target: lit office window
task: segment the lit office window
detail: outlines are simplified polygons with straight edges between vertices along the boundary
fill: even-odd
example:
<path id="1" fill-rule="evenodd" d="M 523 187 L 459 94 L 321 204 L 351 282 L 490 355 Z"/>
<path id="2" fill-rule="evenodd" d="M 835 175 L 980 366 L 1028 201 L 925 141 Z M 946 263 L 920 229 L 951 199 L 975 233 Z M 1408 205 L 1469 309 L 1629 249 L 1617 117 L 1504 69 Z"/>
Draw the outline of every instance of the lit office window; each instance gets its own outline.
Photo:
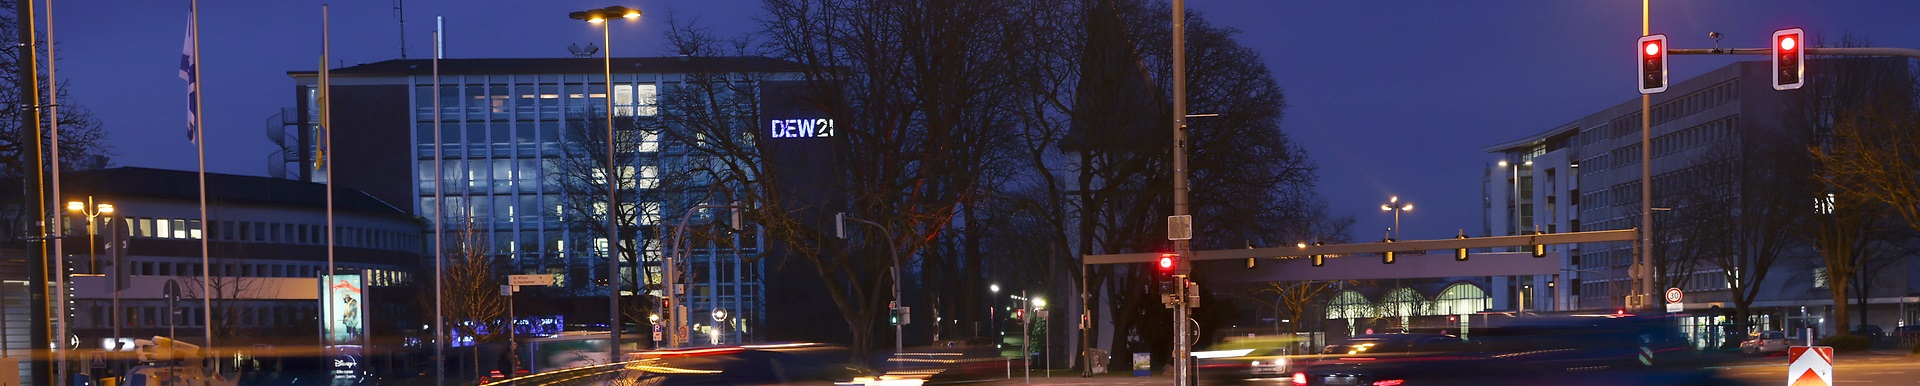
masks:
<path id="1" fill-rule="evenodd" d="M 613 101 L 615 116 L 653 116 L 657 114 L 657 93 L 655 85 L 641 85 L 619 84 L 614 87 Z"/>
<path id="2" fill-rule="evenodd" d="M 639 169 L 639 179 L 637 183 L 638 188 L 645 189 L 651 189 L 658 188 L 660 184 L 659 177 L 659 167 L 656 165 L 642 165 Z"/>
<path id="3" fill-rule="evenodd" d="M 638 220 L 639 225 L 655 225 L 659 223 L 661 219 L 661 202 L 647 202 L 642 207 L 642 213 Z"/>
<path id="4" fill-rule="evenodd" d="M 660 136 L 657 132 L 642 130 L 639 147 L 638 151 L 646 153 L 658 152 L 660 148 Z"/>

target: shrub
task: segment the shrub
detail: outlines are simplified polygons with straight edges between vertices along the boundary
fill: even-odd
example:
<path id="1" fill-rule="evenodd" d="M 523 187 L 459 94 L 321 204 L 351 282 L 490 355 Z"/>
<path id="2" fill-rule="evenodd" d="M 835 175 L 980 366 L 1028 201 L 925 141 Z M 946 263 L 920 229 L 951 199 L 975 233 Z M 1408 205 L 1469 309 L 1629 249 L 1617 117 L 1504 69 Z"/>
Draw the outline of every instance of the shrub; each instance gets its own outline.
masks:
<path id="1" fill-rule="evenodd" d="M 1847 334 L 1828 337 L 1820 340 L 1818 344 L 1824 346 L 1832 346 L 1836 352 L 1851 352 L 1866 351 L 1870 349 L 1871 345 L 1871 338 L 1864 336 Z"/>

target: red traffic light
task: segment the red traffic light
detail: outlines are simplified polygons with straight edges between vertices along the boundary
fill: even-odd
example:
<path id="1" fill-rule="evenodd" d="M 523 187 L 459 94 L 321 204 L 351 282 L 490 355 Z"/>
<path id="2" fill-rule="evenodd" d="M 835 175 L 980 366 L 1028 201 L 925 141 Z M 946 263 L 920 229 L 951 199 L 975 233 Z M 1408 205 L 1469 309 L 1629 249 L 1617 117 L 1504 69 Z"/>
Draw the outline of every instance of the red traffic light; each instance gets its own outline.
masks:
<path id="1" fill-rule="evenodd" d="M 1772 60 L 1774 66 L 1773 85 L 1776 90 L 1791 90 L 1801 88 L 1804 84 L 1805 51 L 1804 46 L 1804 32 L 1797 27 L 1775 31 L 1773 35 Z"/>
<path id="2" fill-rule="evenodd" d="M 1652 94 L 1666 91 L 1668 83 L 1666 58 L 1669 47 L 1665 44 L 1666 39 L 1664 35 L 1655 34 L 1641 37 L 1638 41 L 1639 54 L 1640 54 L 1638 70 L 1639 76 L 1639 91 L 1643 94 Z"/>
<path id="3" fill-rule="evenodd" d="M 1158 268 L 1162 270 L 1171 270 L 1174 266 L 1174 254 L 1163 254 L 1159 259 L 1157 263 Z"/>

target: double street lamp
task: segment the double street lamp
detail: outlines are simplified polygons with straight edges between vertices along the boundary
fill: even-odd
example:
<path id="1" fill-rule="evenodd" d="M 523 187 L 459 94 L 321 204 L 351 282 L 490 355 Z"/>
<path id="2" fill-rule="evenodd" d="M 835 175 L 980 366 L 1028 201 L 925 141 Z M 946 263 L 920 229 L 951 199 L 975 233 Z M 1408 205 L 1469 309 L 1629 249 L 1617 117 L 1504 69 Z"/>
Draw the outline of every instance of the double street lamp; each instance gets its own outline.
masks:
<path id="1" fill-rule="evenodd" d="M 619 249 L 617 219 L 621 210 L 617 199 L 618 181 L 615 147 L 613 101 L 614 82 L 611 78 L 611 65 L 610 32 L 607 20 L 613 17 L 636 19 L 642 15 L 639 10 L 616 5 L 603 8 L 568 13 L 570 18 L 600 25 L 603 33 L 603 73 L 605 84 L 605 134 L 607 157 L 607 169 L 603 171 L 608 188 L 607 223 L 606 236 L 608 248 L 608 276 L 610 327 L 610 337 L 613 342 L 611 354 L 614 361 L 620 358 L 620 338 L 622 327 L 619 303 L 620 290 Z"/>
<path id="2" fill-rule="evenodd" d="M 1380 208 L 1384 211 L 1392 212 L 1394 216 L 1394 225 L 1392 229 L 1393 235 L 1393 239 L 1398 240 L 1400 237 L 1399 233 L 1400 229 L 1400 217 L 1402 212 L 1413 210 L 1414 206 L 1410 202 L 1406 203 L 1401 203 L 1397 196 L 1391 196 L 1388 204 L 1382 204 Z"/>

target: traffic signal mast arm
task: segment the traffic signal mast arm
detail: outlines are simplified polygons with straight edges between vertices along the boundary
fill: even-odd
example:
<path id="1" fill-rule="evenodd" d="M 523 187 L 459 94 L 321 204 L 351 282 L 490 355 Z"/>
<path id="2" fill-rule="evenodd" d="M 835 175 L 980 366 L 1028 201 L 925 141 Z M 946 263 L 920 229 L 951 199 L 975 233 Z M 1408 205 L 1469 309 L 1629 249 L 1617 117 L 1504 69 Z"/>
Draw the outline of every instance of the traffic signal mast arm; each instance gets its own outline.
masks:
<path id="1" fill-rule="evenodd" d="M 1478 238 L 1398 241 L 1390 243 L 1370 243 L 1296 246 L 1243 249 L 1229 249 L 1194 251 L 1190 257 L 1192 261 L 1258 258 L 1303 257 L 1315 255 L 1352 255 L 1373 253 L 1455 249 L 1529 246 L 1539 244 L 1567 244 L 1594 242 L 1635 241 L 1639 236 L 1636 229 L 1616 230 L 1547 234 L 1484 237 Z M 1158 252 L 1142 253 L 1091 255 L 1084 256 L 1084 264 L 1153 263 L 1163 255 Z"/>
<path id="2" fill-rule="evenodd" d="M 1920 49 L 1880 47 L 1805 47 L 1806 55 L 1854 56 L 1895 56 L 1915 58 L 1920 58 Z M 1731 48 L 1709 49 L 1690 49 L 1670 48 L 1667 53 L 1671 55 L 1771 55 L 1773 51 L 1769 48 Z"/>

